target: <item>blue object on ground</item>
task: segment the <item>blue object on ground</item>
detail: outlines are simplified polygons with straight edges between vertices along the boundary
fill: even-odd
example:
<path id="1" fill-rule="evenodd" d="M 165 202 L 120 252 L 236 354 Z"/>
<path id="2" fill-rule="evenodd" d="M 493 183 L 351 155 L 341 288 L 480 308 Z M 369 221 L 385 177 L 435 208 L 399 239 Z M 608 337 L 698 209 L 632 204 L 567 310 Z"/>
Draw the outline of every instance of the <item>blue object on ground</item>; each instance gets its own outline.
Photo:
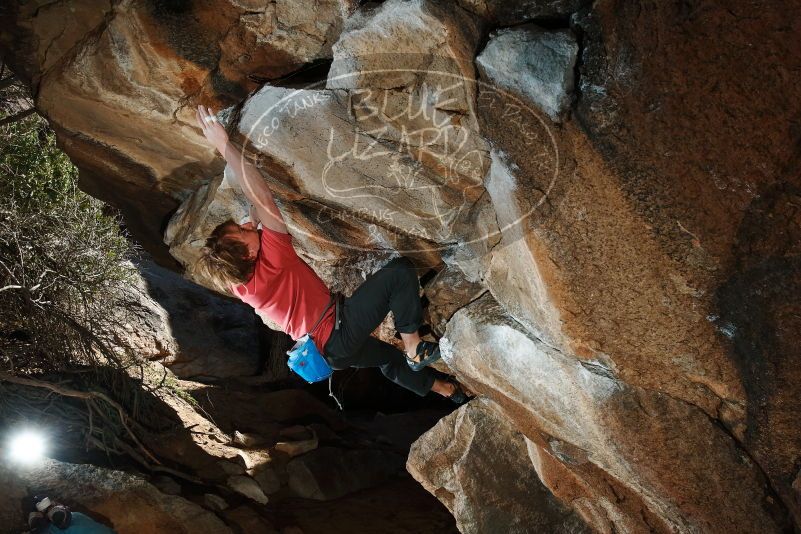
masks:
<path id="1" fill-rule="evenodd" d="M 70 526 L 63 530 L 51 524 L 46 532 L 49 534 L 116 534 L 115 531 L 97 522 L 88 516 L 78 512 L 71 512 L 71 519 Z"/>

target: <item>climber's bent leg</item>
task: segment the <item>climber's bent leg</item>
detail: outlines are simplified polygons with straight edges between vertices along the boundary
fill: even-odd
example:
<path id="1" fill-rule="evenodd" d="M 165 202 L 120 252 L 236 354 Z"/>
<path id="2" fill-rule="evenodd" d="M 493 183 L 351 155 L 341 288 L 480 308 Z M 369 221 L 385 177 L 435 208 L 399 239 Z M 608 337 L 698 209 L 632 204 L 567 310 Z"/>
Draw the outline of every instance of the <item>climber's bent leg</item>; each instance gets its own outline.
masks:
<path id="1" fill-rule="evenodd" d="M 419 342 L 418 330 L 422 324 L 423 312 L 419 294 L 419 281 L 413 265 L 407 258 L 396 258 L 372 275 L 356 289 L 352 296 L 345 299 L 341 311 L 342 322 L 339 329 L 334 331 L 328 343 L 336 353 L 343 356 L 355 354 L 385 318 L 389 311 L 393 312 L 395 327 L 401 334 L 406 345 Z M 327 344 L 326 355 L 329 348 Z"/>
<path id="2" fill-rule="evenodd" d="M 379 367 L 385 376 L 399 385 L 424 397 L 429 391 L 433 391 L 445 397 L 454 399 L 453 395 L 457 388 L 452 381 L 436 378 L 436 372 L 429 368 L 425 368 L 420 371 L 413 371 L 407 364 L 403 352 L 392 345 L 371 336 L 365 341 L 359 350 L 349 355 L 339 352 L 340 343 L 335 340 L 334 334 L 325 347 L 326 356 L 334 369 L 344 369 L 348 367 L 364 368 L 369 367 Z"/>

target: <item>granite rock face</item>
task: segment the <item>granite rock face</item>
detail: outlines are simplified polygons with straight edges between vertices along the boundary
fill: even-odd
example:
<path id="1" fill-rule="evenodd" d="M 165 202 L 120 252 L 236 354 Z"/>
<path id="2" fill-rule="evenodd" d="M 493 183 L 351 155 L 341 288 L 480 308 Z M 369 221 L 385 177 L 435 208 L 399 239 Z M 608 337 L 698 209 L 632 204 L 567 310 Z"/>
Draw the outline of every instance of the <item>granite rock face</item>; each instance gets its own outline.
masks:
<path id="1" fill-rule="evenodd" d="M 508 422 L 489 399 L 478 399 L 465 405 L 441 420 L 411 447 L 406 469 L 430 492 L 443 501 L 456 518 L 461 533 L 510 532 L 540 532 L 580 534 L 592 532 L 579 517 L 555 498 L 541 481 L 528 455 L 526 439 Z"/>
<path id="2" fill-rule="evenodd" d="M 424 295 L 430 302 L 428 309 L 429 323 L 438 335 L 444 334 L 448 322 L 454 313 L 486 292 L 486 288 L 481 284 L 468 280 L 459 268 L 446 266 L 424 287 Z"/>
<path id="3" fill-rule="evenodd" d="M 492 34 L 486 47 L 476 58 L 476 64 L 483 80 L 488 83 L 500 85 L 518 96 L 523 100 L 538 107 L 554 121 L 558 121 L 569 107 L 574 85 L 574 71 L 578 50 L 576 39 L 569 30 L 546 31 L 531 23 L 502 30 Z"/>
<path id="4" fill-rule="evenodd" d="M 155 331 L 169 332 L 175 351 L 148 358 L 161 362 L 180 378 L 205 381 L 253 375 L 259 372 L 260 360 L 259 327 L 250 309 L 240 303 L 228 300 L 202 287 L 187 281 L 180 276 L 151 262 L 143 262 L 138 266 L 146 285 L 146 291 L 168 318 L 166 327 Z"/>
<path id="5" fill-rule="evenodd" d="M 286 75 L 312 60 L 328 58 L 347 14 L 356 6 L 348 0 L 255 2 L 234 0 L 210 3 L 153 2 L 145 0 L 115 2 L 86 0 L 77 2 L 7 2 L 2 8 L 3 28 L 0 39 L 4 60 L 13 64 L 16 72 L 31 82 L 38 108 L 58 132 L 61 143 L 81 170 L 82 188 L 124 210 L 131 231 L 161 263 L 171 263 L 161 242 L 161 225 L 164 217 L 178 205 L 178 199 L 223 169 L 194 124 L 194 105 L 201 103 L 216 107 L 231 105 L 257 87 L 260 80 Z"/>
<path id="6" fill-rule="evenodd" d="M 698 407 L 660 393 L 634 387 L 617 379 L 613 370 L 596 361 L 581 361 L 564 355 L 534 337 L 508 315 L 488 294 L 456 313 L 448 325 L 445 359 L 448 366 L 472 389 L 494 400 L 508 419 L 531 440 L 537 466 L 540 455 L 561 463 L 560 468 L 589 483 L 579 490 L 566 483 L 562 476 L 551 480 L 541 472 L 543 482 L 563 500 L 581 500 L 580 513 L 598 530 L 668 530 L 691 531 L 695 525 L 708 529 L 756 531 L 775 531 L 780 527 L 763 507 L 765 479 L 757 465 L 745 455 L 728 433 Z M 629 496 L 620 502 L 608 500 L 610 487 Z M 694 509 L 682 508 L 683 498 L 694 502 Z M 424 435 L 423 441 L 437 437 Z"/>
<path id="7" fill-rule="evenodd" d="M 57 129 L 61 143 L 81 169 L 84 188 L 121 206 L 134 232 L 165 263 L 192 264 L 208 231 L 227 218 L 244 216 L 244 200 L 224 176 L 223 162 L 204 146 L 188 115 L 192 105 L 233 106 L 219 115 L 276 192 L 297 249 L 331 286 L 349 291 L 388 258 L 401 253 L 444 273 L 426 291 L 437 328 L 446 330 L 447 364 L 460 380 L 499 407 L 496 415 L 440 425 L 418 443 L 412 469 L 432 489 L 459 481 L 459 495 L 441 495 L 465 521 L 489 521 L 469 483 L 487 478 L 478 466 L 451 478 L 433 446 L 450 427 L 468 459 L 480 452 L 463 433 L 492 424 L 513 437 L 499 457 L 536 472 L 546 488 L 598 532 L 780 532 L 799 524 L 798 459 L 801 455 L 798 325 L 801 239 L 798 141 L 801 89 L 791 78 L 801 64 L 801 52 L 790 37 L 801 25 L 796 6 L 782 2 L 712 4 L 557 1 L 389 1 L 377 4 L 322 3 L 313 16 L 276 3 L 267 8 L 232 2 L 153 14 L 151 3 L 113 3 L 10 3 L 3 6 L 0 51 L 34 86 L 37 105 Z M 295 71 L 297 63 L 331 59 L 331 68 L 310 83 L 252 83 Z"/>
<path id="8" fill-rule="evenodd" d="M 260 363 L 259 328 L 250 309 L 240 303 L 232 301 L 184 279 L 179 275 L 144 258 L 137 263 L 138 275 L 122 297 L 125 302 L 124 310 L 116 320 L 117 326 L 111 346 L 118 344 L 129 347 L 141 358 L 162 363 L 180 378 L 210 381 L 234 377 L 255 375 L 258 371 Z"/>

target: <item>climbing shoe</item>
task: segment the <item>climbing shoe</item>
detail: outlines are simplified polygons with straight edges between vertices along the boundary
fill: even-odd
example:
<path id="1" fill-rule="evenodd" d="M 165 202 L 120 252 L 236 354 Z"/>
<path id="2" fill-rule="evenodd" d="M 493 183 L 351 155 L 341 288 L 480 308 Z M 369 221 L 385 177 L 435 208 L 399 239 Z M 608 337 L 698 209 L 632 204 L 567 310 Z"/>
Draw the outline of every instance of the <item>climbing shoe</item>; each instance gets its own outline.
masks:
<path id="1" fill-rule="evenodd" d="M 420 341 L 417 346 L 416 351 L 417 361 L 407 356 L 407 362 L 411 369 L 415 371 L 419 371 L 434 362 L 440 359 L 441 355 L 439 345 L 435 343 L 426 341 Z"/>
<path id="2" fill-rule="evenodd" d="M 462 405 L 469 401 L 472 397 L 467 395 L 467 394 L 459 383 L 454 378 L 449 376 L 445 379 L 449 382 L 454 385 L 454 392 L 450 395 L 446 397 L 453 402 L 458 405 Z"/>

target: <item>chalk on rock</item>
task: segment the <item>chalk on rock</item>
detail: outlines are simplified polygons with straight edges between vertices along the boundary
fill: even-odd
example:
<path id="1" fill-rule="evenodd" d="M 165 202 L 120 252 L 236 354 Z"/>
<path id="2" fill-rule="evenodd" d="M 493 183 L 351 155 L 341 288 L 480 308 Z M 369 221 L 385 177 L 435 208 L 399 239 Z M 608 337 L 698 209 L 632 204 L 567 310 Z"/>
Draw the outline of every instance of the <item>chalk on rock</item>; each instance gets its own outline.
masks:
<path id="1" fill-rule="evenodd" d="M 574 86 L 574 68 L 579 47 L 574 36 L 569 30 L 545 30 L 533 24 L 527 24 L 513 28 L 501 30 L 492 34 L 486 47 L 476 59 L 479 72 L 484 81 L 494 84 L 537 106 L 557 123 L 569 106 Z"/>

